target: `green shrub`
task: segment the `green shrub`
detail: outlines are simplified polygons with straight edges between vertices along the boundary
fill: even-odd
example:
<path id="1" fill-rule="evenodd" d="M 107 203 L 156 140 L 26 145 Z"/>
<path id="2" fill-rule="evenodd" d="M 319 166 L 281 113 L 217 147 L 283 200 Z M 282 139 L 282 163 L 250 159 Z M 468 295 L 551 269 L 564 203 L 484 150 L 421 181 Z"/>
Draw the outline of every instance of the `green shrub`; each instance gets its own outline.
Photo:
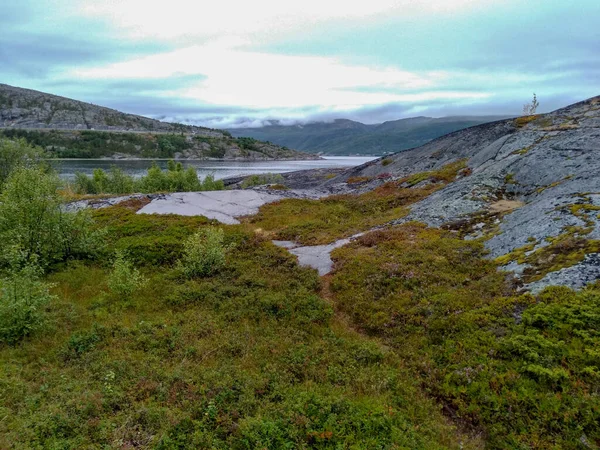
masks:
<path id="1" fill-rule="evenodd" d="M 183 256 L 178 265 L 180 269 L 186 277 L 190 278 L 198 276 L 207 276 L 219 271 L 225 264 L 225 247 L 223 243 L 224 237 L 224 231 L 220 228 L 208 227 L 202 229 L 188 238 L 185 242 Z"/>
<path id="2" fill-rule="evenodd" d="M 40 168 L 19 168 L 10 175 L 0 196 L 0 240 L 3 244 L 3 250 L 0 254 L 0 265 L 8 265 L 6 248 L 10 246 L 22 252 L 24 262 L 34 262 L 44 267 L 51 263 L 73 257 L 93 256 L 101 250 L 103 243 L 102 232 L 94 229 L 90 213 L 86 211 L 74 212 L 65 212 L 62 207 L 62 202 L 57 192 L 60 182 L 57 176 L 46 172 Z"/>
<path id="3" fill-rule="evenodd" d="M 127 259 L 125 253 L 121 251 L 117 251 L 113 265 L 113 269 L 109 275 L 107 282 L 109 290 L 115 295 L 126 298 L 130 297 L 133 293 L 144 285 L 147 281 L 133 265 L 133 263 Z"/>
<path id="4" fill-rule="evenodd" d="M 44 326 L 44 306 L 55 297 L 48 292 L 52 285 L 40 281 L 41 269 L 32 265 L 28 265 L 0 280 L 0 342 L 13 344 L 28 336 Z"/>
<path id="5" fill-rule="evenodd" d="M 116 194 L 127 194 L 135 192 L 151 193 L 162 192 L 186 192 L 216 190 L 221 190 L 225 187 L 223 181 L 219 180 L 215 181 L 213 175 L 208 175 L 200 182 L 196 170 L 192 167 L 184 169 L 182 163 L 169 160 L 167 171 L 163 171 L 156 162 L 153 162 L 146 175 L 137 180 L 116 167 L 112 167 L 108 173 L 101 169 L 95 169 L 91 178 L 82 173 L 76 173 L 74 189 L 77 194 L 99 194 L 103 193 Z"/>
<path id="6" fill-rule="evenodd" d="M 248 177 L 243 180 L 241 186 L 243 189 L 251 187 L 259 186 L 269 184 L 281 184 L 285 181 L 282 175 L 270 173 L 258 175 L 252 175 Z"/>
<path id="7" fill-rule="evenodd" d="M 12 171 L 20 167 L 25 167 L 38 164 L 43 155 L 40 149 L 30 145 L 23 139 L 12 140 L 0 138 L 0 189 Z"/>
<path id="8" fill-rule="evenodd" d="M 387 166 L 393 163 L 393 160 L 389 158 L 386 158 L 381 161 L 382 166 Z"/>

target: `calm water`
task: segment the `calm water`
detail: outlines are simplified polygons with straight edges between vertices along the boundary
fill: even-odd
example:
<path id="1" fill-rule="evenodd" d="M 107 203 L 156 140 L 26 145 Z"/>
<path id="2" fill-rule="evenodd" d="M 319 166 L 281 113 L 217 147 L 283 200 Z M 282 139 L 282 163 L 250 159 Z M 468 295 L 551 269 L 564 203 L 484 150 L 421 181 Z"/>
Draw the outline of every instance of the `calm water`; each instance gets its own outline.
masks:
<path id="1" fill-rule="evenodd" d="M 238 176 L 265 173 L 281 173 L 299 170 L 318 168 L 336 168 L 353 167 L 377 158 L 374 157 L 326 157 L 322 160 L 306 161 L 258 161 L 254 162 L 240 161 L 222 161 L 188 160 L 182 161 L 185 167 L 191 166 L 196 168 L 201 178 L 211 173 L 217 179 Z M 93 169 L 98 168 L 109 170 L 111 166 L 116 166 L 136 177 L 143 176 L 153 160 L 101 160 L 83 159 L 81 160 L 53 160 L 52 165 L 56 167 L 61 177 L 65 179 L 73 179 L 76 172 L 82 172 L 88 174 L 92 174 Z M 168 161 L 160 160 L 156 162 L 164 169 Z"/>

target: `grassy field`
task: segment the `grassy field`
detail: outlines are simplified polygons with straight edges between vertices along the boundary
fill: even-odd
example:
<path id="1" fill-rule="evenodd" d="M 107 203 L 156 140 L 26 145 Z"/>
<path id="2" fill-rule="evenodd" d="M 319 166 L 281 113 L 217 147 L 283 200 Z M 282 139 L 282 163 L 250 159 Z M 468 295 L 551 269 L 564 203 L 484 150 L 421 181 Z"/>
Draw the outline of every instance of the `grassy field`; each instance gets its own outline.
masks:
<path id="1" fill-rule="evenodd" d="M 325 243 L 404 215 L 408 205 L 452 181 L 463 166 L 457 165 L 384 185 L 371 193 L 313 201 L 289 200 L 262 207 L 259 214 L 236 226 L 223 226 L 199 217 L 135 215 L 142 203 L 135 201 L 93 212 L 96 227 L 107 229 L 107 256 L 93 260 L 54 263 L 46 276 L 56 297 L 47 307 L 45 327 L 15 345 L 0 344 L 0 448 L 65 449 L 144 448 L 167 449 L 307 449 L 598 448 L 600 444 L 600 285 L 577 293 L 563 288 L 550 288 L 539 295 L 519 294 L 494 261 L 486 260 L 482 242 L 460 240 L 456 234 L 411 223 L 372 232 L 333 252 L 335 272 L 320 279 L 314 270 L 297 266 L 295 258 L 269 241 L 272 237 L 296 239 L 306 243 Z M 177 266 L 187 237 L 199 230 L 217 226 L 224 231 L 225 266 L 215 274 L 201 277 L 184 277 Z M 123 251 L 147 281 L 131 295 L 118 295 L 108 288 L 112 254 Z"/>
<path id="2" fill-rule="evenodd" d="M 199 218 L 135 215 L 130 206 L 102 210 L 95 215 L 99 226 L 108 226 L 112 248 L 126 249 L 150 281 L 130 298 L 117 298 L 106 289 L 107 268 L 101 264 L 74 262 L 58 267 L 48 276 L 59 299 L 49 307 L 48 330 L 14 347 L 1 347 L 0 396 L 1 400 L 0 447 L 13 448 L 359 448 L 459 448 L 460 441 L 469 446 L 471 441 L 459 433 L 442 414 L 435 402 L 424 394 L 402 360 L 380 343 L 349 328 L 320 293 L 321 283 L 313 270 L 298 267 L 292 256 L 240 226 L 224 226 L 228 251 L 226 268 L 215 276 L 183 281 L 171 265 L 181 254 L 183 238 L 209 222 Z"/>

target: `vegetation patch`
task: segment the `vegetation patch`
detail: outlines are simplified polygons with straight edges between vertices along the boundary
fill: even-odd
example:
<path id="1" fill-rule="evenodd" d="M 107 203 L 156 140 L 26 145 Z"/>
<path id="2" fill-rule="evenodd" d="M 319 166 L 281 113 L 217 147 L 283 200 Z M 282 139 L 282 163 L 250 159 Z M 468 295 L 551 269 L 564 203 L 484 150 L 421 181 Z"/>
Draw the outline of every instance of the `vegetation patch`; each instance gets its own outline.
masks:
<path id="1" fill-rule="evenodd" d="M 197 171 L 192 167 L 184 168 L 182 163 L 169 160 L 167 171 L 163 171 L 154 161 L 144 177 L 137 179 L 125 173 L 121 168 L 113 166 L 108 173 L 101 169 L 95 169 L 91 177 L 80 172 L 75 173 L 75 181 L 66 188 L 66 192 L 73 192 L 79 195 L 116 194 L 129 194 L 137 192 L 149 193 L 166 192 L 186 192 L 224 190 L 224 184 L 222 180 L 215 180 L 212 175 L 208 175 L 202 180 L 198 179 Z"/>
<path id="2" fill-rule="evenodd" d="M 494 263 L 483 259 L 483 247 L 480 243 L 458 239 L 445 232 L 416 224 L 406 224 L 398 228 L 370 233 L 333 252 L 336 270 L 331 280 L 330 290 L 336 305 L 352 318 L 355 325 L 368 333 L 379 337 L 418 374 L 426 390 L 444 403 L 455 419 L 483 430 L 488 448 L 572 448 L 573 442 L 598 442 L 600 438 L 598 391 L 598 352 L 600 348 L 600 337 L 593 322 L 600 318 L 600 290 L 591 288 L 578 294 L 565 288 L 549 288 L 536 298 L 530 295 L 515 296 Z"/>
<path id="3" fill-rule="evenodd" d="M 180 134 L 160 133 L 162 134 L 95 131 L 91 130 L 77 131 L 46 130 L 40 131 L 33 131 L 18 129 L 5 129 L 0 131 L 0 135 L 14 140 L 20 138 L 25 140 L 31 145 L 43 148 L 54 158 L 100 158 L 110 156 L 116 153 L 121 153 L 150 158 L 173 158 L 176 152 L 181 152 L 192 147 L 191 143 L 187 141 L 186 137 Z"/>
<path id="4" fill-rule="evenodd" d="M 347 181 L 347 184 L 358 184 L 365 183 L 372 180 L 372 177 L 360 176 L 356 176 L 358 177 L 349 177 Z"/>
<path id="5" fill-rule="evenodd" d="M 600 241 L 586 238 L 593 229 L 595 221 L 587 216 L 600 210 L 600 208 L 590 203 L 578 203 L 564 207 L 572 214 L 583 220 L 586 226 L 582 227 L 578 226 L 566 227 L 562 234 L 547 239 L 547 245 L 539 246 L 537 241 L 533 240 L 528 244 L 496 259 L 497 264 L 505 265 L 512 261 L 529 266 L 524 270 L 522 278 L 524 282 L 528 283 L 540 280 L 549 273 L 578 264 L 584 260 L 587 254 L 600 252 Z"/>
<path id="6" fill-rule="evenodd" d="M 179 244 L 205 226 L 202 219 L 167 216 L 138 216 L 126 208 L 115 207 L 95 212 L 97 222 L 110 228 L 110 247 L 127 249 L 148 283 L 131 290 L 126 302 L 119 296 L 107 295 L 107 284 L 113 269 L 99 264 L 70 264 L 50 274 L 57 298 L 50 301 L 48 321 L 55 324 L 54 332 L 28 338 L 18 347 L 0 345 L 0 390 L 1 396 L 0 447 L 31 448 L 216 448 L 220 449 L 279 448 L 475 448 L 474 443 L 446 421 L 433 401 L 426 396 L 399 359 L 377 342 L 349 330 L 333 316 L 331 306 L 319 296 L 319 279 L 313 270 L 298 267 L 293 256 L 239 226 L 223 226 L 223 243 L 232 249 L 220 271 L 183 281 L 168 262 L 156 267 L 155 262 L 171 260 L 172 250 L 155 241 L 173 235 Z M 139 252 L 130 237 L 152 243 L 152 252 Z"/>
<path id="7" fill-rule="evenodd" d="M 514 123 L 517 128 L 522 128 L 526 126 L 526 125 L 539 118 L 539 115 L 526 115 L 528 116 L 524 116 L 514 119 Z"/>
<path id="8" fill-rule="evenodd" d="M 426 197 L 455 179 L 458 173 L 464 166 L 464 160 L 444 166 L 438 170 L 415 175 L 384 184 L 373 190 L 360 195 L 337 195 L 318 200 L 300 199 L 287 199 L 262 206 L 257 215 L 246 219 L 246 223 L 268 232 L 277 239 L 292 240 L 307 245 L 327 244 L 341 238 L 349 236 L 405 216 L 408 212 L 408 206 Z M 405 187 L 417 178 L 421 180 L 431 180 L 436 181 L 422 188 Z"/>
<path id="9" fill-rule="evenodd" d="M 269 185 L 268 188 L 270 190 L 276 190 L 274 191 L 281 190 L 290 190 L 288 189 L 290 188 L 283 184 L 271 184 L 273 185 Z"/>
<path id="10" fill-rule="evenodd" d="M 271 184 L 282 184 L 285 180 L 281 174 L 267 173 L 266 174 L 252 175 L 246 178 L 242 181 L 241 186 L 244 189 L 259 186 Z"/>

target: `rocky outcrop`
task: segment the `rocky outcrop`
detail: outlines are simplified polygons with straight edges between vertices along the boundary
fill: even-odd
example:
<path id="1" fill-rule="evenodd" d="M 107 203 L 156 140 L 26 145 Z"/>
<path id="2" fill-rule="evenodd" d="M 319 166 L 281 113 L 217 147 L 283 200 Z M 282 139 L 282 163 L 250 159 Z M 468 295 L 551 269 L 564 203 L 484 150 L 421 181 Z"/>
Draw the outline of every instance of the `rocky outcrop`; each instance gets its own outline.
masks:
<path id="1" fill-rule="evenodd" d="M 0 128 L 54 129 L 75 130 L 89 130 L 155 132 L 182 132 L 215 137 L 223 137 L 223 132 L 206 128 L 164 122 L 137 115 L 123 113 L 116 110 L 37 91 L 0 84 Z"/>
<path id="2" fill-rule="evenodd" d="M 439 168 L 449 163 L 464 160 L 468 168 L 458 180 L 412 206 L 410 214 L 399 222 L 414 220 L 438 227 L 446 227 L 462 233 L 468 238 L 483 237 L 491 258 L 497 258 L 522 279 L 526 287 L 537 291 L 550 284 L 560 284 L 578 288 L 600 278 L 599 250 L 600 225 L 600 96 L 547 114 L 500 121 L 478 126 L 450 134 L 416 149 L 405 151 L 350 170 L 323 184 L 331 189 L 342 189 L 349 177 L 366 177 L 372 181 L 362 186 L 362 190 L 371 189 L 384 181 Z M 515 206 L 494 211 L 494 207 L 502 200 L 514 201 Z"/>
<path id="3" fill-rule="evenodd" d="M 129 114 L 87 103 L 36 91 L 0 84 L 0 133 L 13 138 L 22 138 L 46 148 L 54 158 L 112 158 L 117 159 L 142 157 L 151 158 L 200 159 L 253 160 L 296 160 L 319 159 L 316 155 L 297 151 L 270 143 L 247 138 L 235 138 L 225 131 L 160 121 L 140 116 Z"/>

